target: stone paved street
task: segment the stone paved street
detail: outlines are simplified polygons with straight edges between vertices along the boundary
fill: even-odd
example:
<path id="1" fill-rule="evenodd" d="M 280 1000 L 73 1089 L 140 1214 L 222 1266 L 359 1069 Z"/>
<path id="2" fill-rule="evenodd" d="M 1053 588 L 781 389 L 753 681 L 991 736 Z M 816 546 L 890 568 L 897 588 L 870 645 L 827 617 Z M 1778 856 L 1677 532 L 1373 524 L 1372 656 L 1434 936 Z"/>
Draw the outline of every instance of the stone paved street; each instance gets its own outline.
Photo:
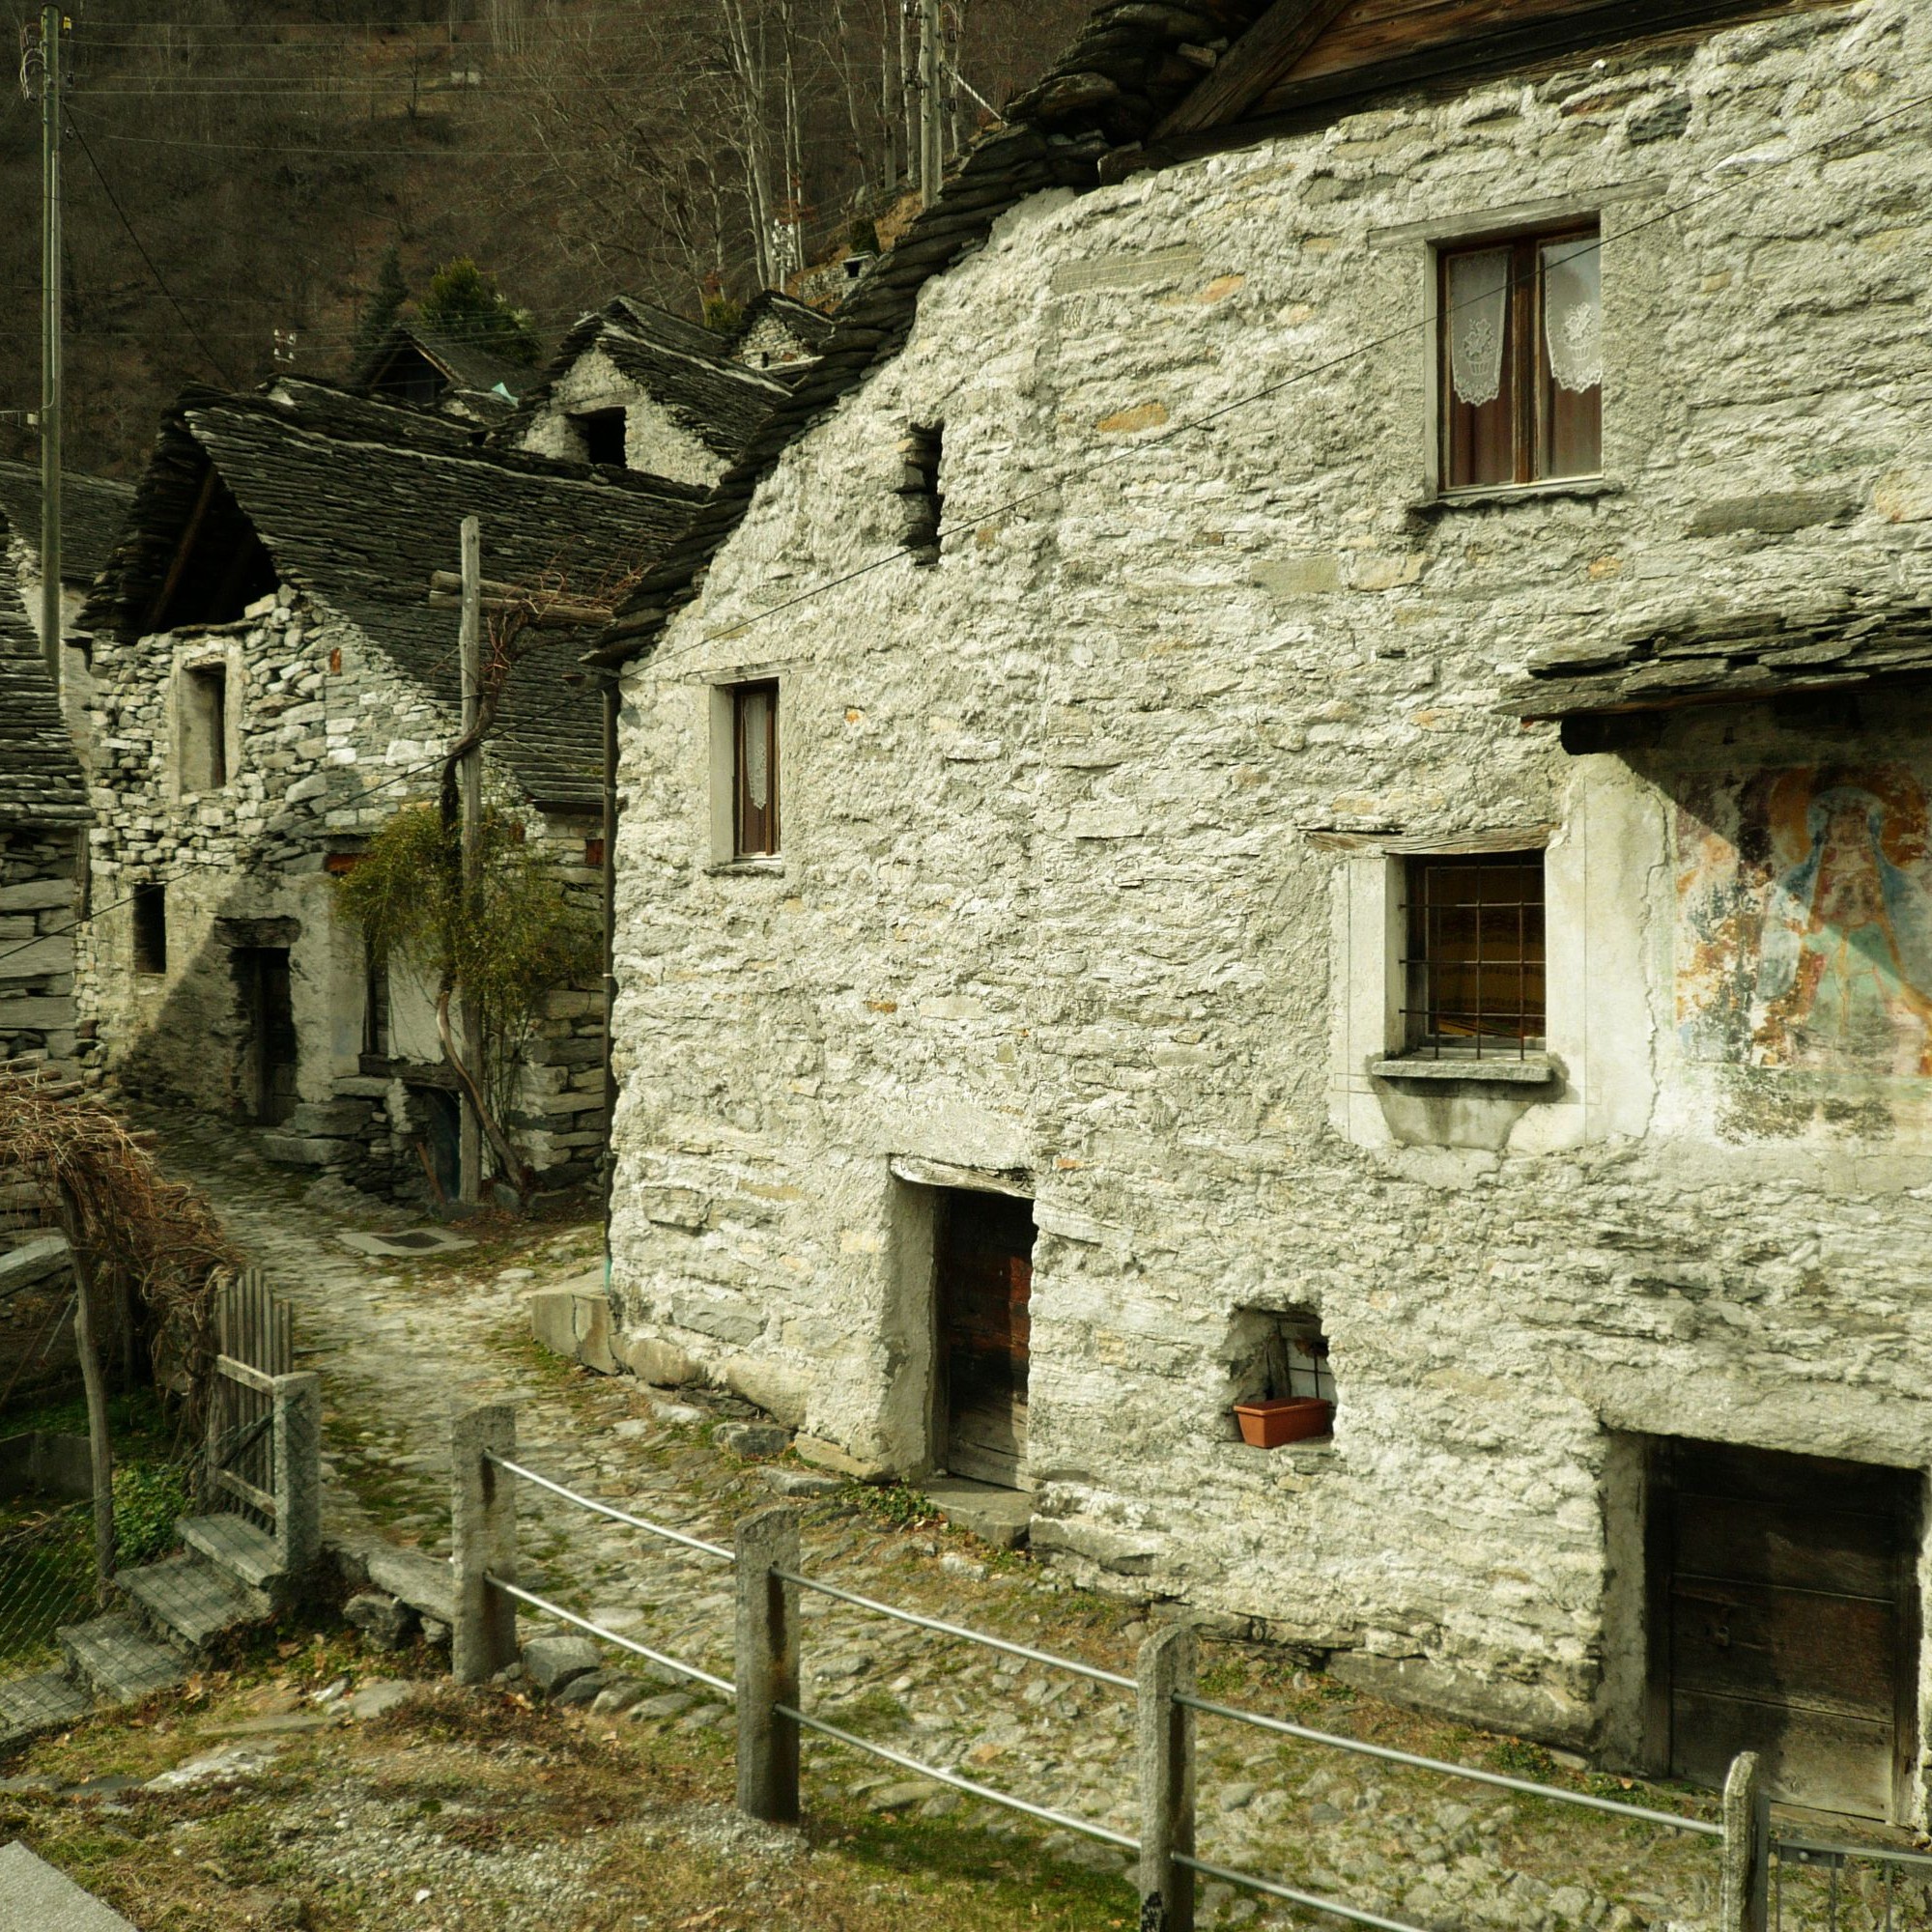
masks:
<path id="1" fill-rule="evenodd" d="M 446 1548 L 446 1434 L 453 1409 L 489 1399 L 518 1402 L 521 1451 L 535 1468 L 639 1513 L 727 1542 L 732 1520 L 785 1486 L 801 1489 L 807 1567 L 870 1593 L 1129 1671 L 1148 1608 L 1073 1590 L 1048 1569 L 922 1523 L 897 1528 L 801 1472 L 742 1463 L 709 1441 L 719 1412 L 542 1357 L 529 1343 L 523 1294 L 596 1262 L 595 1227 L 486 1232 L 475 1250 L 401 1263 L 354 1255 L 335 1238 L 342 1229 L 399 1229 L 404 1220 L 306 1196 L 301 1181 L 260 1161 L 243 1136 L 171 1117 L 158 1122 L 167 1164 L 209 1188 L 240 1242 L 296 1305 L 298 1365 L 319 1370 L 325 1389 L 326 1515 L 330 1533 Z M 1709 1924 L 1718 1861 L 1709 1842 L 1556 1807 L 1288 1740 L 1263 1740 L 1204 1719 L 1201 1854 L 1434 1927 L 1608 1928 Z M 808 1598 L 807 1701 L 845 1726 L 1052 1806 L 1132 1832 L 1132 1706 L 1124 1694 Z M 731 1598 L 719 1569 L 531 1492 L 525 1486 L 525 1566 L 608 1625 L 721 1671 L 729 1671 Z M 1230 1642 L 1203 1652 L 1208 1694 L 1423 1751 L 1481 1759 L 1496 1742 L 1398 1712 Z M 992 1808 L 828 1745 L 808 1744 L 807 1785 L 833 1779 L 880 1810 L 981 1811 L 995 1830 L 1035 1833 Z M 693 1727 L 729 1722 L 724 1706 L 654 1686 L 631 1718 Z M 1288 1923 L 1245 1894 L 1208 1885 L 1207 1923 Z M 1122 1855 L 1064 1833 L 1048 1838 L 1064 1859 L 1121 1872 Z M 1685 1797 L 1596 1780 L 1608 1794 L 1682 1808 Z"/>

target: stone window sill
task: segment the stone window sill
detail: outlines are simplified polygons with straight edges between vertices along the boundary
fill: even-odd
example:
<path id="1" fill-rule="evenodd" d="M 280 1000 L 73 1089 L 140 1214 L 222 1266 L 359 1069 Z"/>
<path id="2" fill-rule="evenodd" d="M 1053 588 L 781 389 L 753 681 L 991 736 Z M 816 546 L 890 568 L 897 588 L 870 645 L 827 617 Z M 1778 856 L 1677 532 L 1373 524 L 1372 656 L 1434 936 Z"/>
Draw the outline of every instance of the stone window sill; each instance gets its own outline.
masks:
<path id="1" fill-rule="evenodd" d="M 1410 515 L 1428 518 L 1458 510 L 1501 508 L 1553 499 L 1596 499 L 1623 494 L 1624 484 L 1605 475 L 1442 492 L 1418 499 L 1407 506 Z"/>
<path id="2" fill-rule="evenodd" d="M 703 867 L 708 876 L 746 876 L 783 877 L 786 868 L 784 860 L 777 857 L 753 857 L 715 862 Z"/>
<path id="3" fill-rule="evenodd" d="M 1558 1070 L 1547 1055 L 1533 1054 L 1520 1059 L 1434 1058 L 1419 1055 L 1383 1059 L 1373 1063 L 1369 1070 L 1374 1077 L 1389 1080 L 1470 1084 L 1546 1085 L 1558 1079 Z"/>
<path id="4" fill-rule="evenodd" d="M 1322 1436 L 1306 1438 L 1266 1448 L 1257 1447 L 1236 1437 L 1229 1445 L 1241 1464 L 1263 1469 L 1303 1464 L 1318 1464 L 1333 1457 L 1335 1450 L 1333 1433 Z"/>

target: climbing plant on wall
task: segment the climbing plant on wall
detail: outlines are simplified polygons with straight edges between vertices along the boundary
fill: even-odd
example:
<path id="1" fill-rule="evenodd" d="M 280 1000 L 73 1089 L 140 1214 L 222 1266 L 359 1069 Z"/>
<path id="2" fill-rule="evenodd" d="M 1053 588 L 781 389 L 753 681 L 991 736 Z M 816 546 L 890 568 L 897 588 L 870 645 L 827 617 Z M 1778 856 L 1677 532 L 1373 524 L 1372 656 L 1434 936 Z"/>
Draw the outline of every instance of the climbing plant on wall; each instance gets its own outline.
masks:
<path id="1" fill-rule="evenodd" d="M 486 808 L 479 827 L 477 864 L 466 887 L 460 827 L 432 805 L 403 809 L 378 830 L 358 864 L 337 882 L 343 903 L 379 958 L 399 960 L 419 974 L 435 993 L 446 1058 L 457 1064 L 447 1019 L 453 1003 L 469 1003 L 480 1017 L 482 1066 L 466 1068 L 487 1098 L 482 1124 L 506 1179 L 526 1196 L 533 1183 L 530 1169 L 506 1126 L 522 1056 L 552 991 L 595 978 L 600 969 L 600 932 L 593 913 L 571 899 L 556 873 L 554 857 L 526 838 L 523 823 L 501 808 Z"/>

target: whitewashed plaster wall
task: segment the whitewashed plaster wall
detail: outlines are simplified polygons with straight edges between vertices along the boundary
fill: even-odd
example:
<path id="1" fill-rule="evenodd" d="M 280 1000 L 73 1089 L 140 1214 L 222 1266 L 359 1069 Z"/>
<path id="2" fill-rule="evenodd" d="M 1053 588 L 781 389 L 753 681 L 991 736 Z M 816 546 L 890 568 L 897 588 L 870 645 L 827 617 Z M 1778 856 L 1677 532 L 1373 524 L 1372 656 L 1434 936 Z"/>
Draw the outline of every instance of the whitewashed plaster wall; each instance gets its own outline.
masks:
<path id="1" fill-rule="evenodd" d="M 1123 1589 L 1177 1597 L 1333 1652 L 1362 1680 L 1556 1738 L 1605 1725 L 1606 1476 L 1619 1430 L 1700 1436 L 1932 1465 L 1931 1138 L 1895 1088 L 1849 1116 L 1774 1105 L 1775 1072 L 1744 1068 L 1718 1108 L 1673 1056 L 1670 764 L 1837 757 L 1808 726 L 1715 712 L 1640 756 L 1577 756 L 1498 709 L 1499 689 L 1541 644 L 1706 610 L 1810 609 L 1842 589 L 1932 593 L 1932 363 L 1924 338 L 1932 157 L 1919 118 L 1860 131 L 1932 71 L 1932 17 L 1900 0 L 1873 0 L 1432 105 L 1403 105 L 1012 212 L 984 249 L 925 289 L 909 346 L 785 456 L 691 605 L 624 682 L 613 1290 L 639 1364 L 727 1381 L 864 1463 L 919 1470 L 923 1313 L 895 1156 L 1025 1173 L 1037 1195 L 1030 1450 L 1036 1542 Z M 1552 1022 L 1565 1078 L 1496 1131 L 1442 1134 L 1368 1075 L 1348 937 L 1389 843 L 1551 826 L 1552 925 L 1575 967 Z M 1604 220 L 1605 489 L 1478 507 L 1431 502 L 1430 240 L 1589 210 Z M 1341 1394 L 1332 1451 L 1268 1455 L 1230 1440 L 1230 1321 L 1244 1305 L 1319 1310 Z M 784 850 L 777 867 L 718 867 L 709 840 L 709 685 L 780 678 Z M 900 444 L 910 425 L 942 424 L 948 541 L 934 568 L 900 561 L 801 602 L 801 593 L 893 553 L 904 527 Z M 1842 498 L 1842 514 L 1784 532 L 1690 533 L 1711 503 L 1793 491 Z M 1883 700 L 1861 755 L 1907 755 L 1927 717 Z"/>

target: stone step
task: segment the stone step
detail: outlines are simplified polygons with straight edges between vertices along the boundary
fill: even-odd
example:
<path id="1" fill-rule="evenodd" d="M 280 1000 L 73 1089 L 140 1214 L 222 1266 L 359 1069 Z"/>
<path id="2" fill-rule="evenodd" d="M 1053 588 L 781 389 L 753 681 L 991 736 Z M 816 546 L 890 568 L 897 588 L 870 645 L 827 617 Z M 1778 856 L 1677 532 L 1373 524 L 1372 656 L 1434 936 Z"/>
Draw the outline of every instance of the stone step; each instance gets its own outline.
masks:
<path id="1" fill-rule="evenodd" d="M 238 1582 L 226 1570 L 199 1551 L 188 1551 L 120 1575 L 116 1580 L 152 1633 L 162 1640 L 200 1654 L 225 1633 L 266 1618 L 273 1609 L 265 1594 Z"/>
<path id="2" fill-rule="evenodd" d="M 91 1686 L 103 1701 L 129 1702 L 181 1685 L 186 1677 L 186 1662 L 179 1652 L 149 1637 L 127 1616 L 110 1612 L 82 1625 L 64 1627 L 56 1633 L 76 1683 Z"/>
<path id="3" fill-rule="evenodd" d="M 44 1731 L 63 1728 L 83 1719 L 92 1708 L 92 1699 L 63 1672 L 50 1670 L 0 1682 L 0 1746 L 9 1745 Z"/>
<path id="4" fill-rule="evenodd" d="M 282 1579 L 283 1575 L 273 1534 L 239 1515 L 221 1513 L 182 1520 L 177 1525 L 185 1541 L 244 1587 L 271 1591 Z"/>
<path id="5" fill-rule="evenodd" d="M 1017 1548 L 1028 1541 L 1034 1500 L 1029 1493 L 956 1476 L 937 1475 L 925 1479 L 921 1487 L 951 1523 L 975 1535 L 998 1549 Z"/>

